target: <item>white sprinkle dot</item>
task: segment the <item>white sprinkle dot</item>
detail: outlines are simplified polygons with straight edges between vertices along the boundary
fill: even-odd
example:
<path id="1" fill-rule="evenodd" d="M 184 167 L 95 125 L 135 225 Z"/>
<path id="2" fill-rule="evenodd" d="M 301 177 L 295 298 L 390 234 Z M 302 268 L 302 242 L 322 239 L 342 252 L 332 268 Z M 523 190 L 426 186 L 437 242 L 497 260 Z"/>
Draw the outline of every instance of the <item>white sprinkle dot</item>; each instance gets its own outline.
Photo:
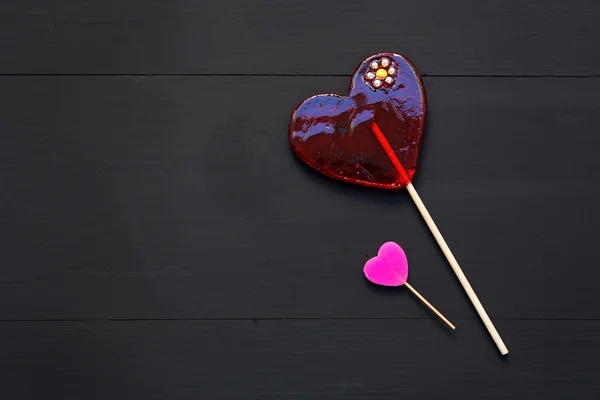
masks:
<path id="1" fill-rule="evenodd" d="M 367 80 L 371 80 L 375 78 L 375 74 L 372 72 L 367 72 L 367 74 L 365 76 Z"/>
<path id="2" fill-rule="evenodd" d="M 377 61 L 373 61 L 370 63 L 370 67 L 373 69 L 377 69 L 379 66 L 379 65 Z"/>
<path id="3" fill-rule="evenodd" d="M 382 57 L 381 62 L 382 67 L 388 67 L 390 63 L 390 60 L 387 58 L 383 58 Z"/>
<path id="4" fill-rule="evenodd" d="M 391 67 L 388 70 L 388 74 L 390 75 L 394 75 L 396 71 L 395 68 Z"/>
<path id="5" fill-rule="evenodd" d="M 393 78 L 392 78 L 389 76 L 385 78 L 385 83 L 388 85 L 392 85 L 394 82 Z"/>
<path id="6" fill-rule="evenodd" d="M 372 85 L 377 88 L 379 88 L 380 87 L 382 83 L 381 80 L 377 79 L 376 79 L 372 81 Z"/>

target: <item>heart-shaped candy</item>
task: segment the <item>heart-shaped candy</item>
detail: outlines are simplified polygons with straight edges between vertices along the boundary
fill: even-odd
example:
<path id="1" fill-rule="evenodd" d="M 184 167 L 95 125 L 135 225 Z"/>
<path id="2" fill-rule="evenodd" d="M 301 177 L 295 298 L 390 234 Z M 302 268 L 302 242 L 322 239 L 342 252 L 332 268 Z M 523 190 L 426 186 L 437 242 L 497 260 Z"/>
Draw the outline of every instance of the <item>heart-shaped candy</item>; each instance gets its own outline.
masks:
<path id="1" fill-rule="evenodd" d="M 403 188 L 410 182 L 415 172 L 426 112 L 426 97 L 420 74 L 410 61 L 401 55 L 390 53 L 381 53 L 372 56 L 363 61 L 356 70 L 351 80 L 349 97 L 344 97 L 334 94 L 320 94 L 308 98 L 294 109 L 289 125 L 289 140 L 294 152 L 309 165 L 324 174 L 333 178 L 365 186 L 389 189 Z M 405 178 L 400 175 L 373 133 L 371 126 L 374 122 L 378 125 L 407 174 Z"/>
<path id="2" fill-rule="evenodd" d="M 376 257 L 372 258 L 366 262 L 363 271 L 368 280 L 378 285 L 391 286 L 399 286 L 403 285 L 407 282 L 408 274 L 408 263 L 406 255 L 402 248 L 396 242 L 387 242 L 381 246 Z"/>

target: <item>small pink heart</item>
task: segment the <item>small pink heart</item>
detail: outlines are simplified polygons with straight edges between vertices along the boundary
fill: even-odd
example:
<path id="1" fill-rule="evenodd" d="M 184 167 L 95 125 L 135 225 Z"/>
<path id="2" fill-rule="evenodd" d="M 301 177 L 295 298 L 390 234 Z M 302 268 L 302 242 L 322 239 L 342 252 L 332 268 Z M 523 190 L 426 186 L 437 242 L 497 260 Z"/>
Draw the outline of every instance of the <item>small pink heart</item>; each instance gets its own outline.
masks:
<path id="1" fill-rule="evenodd" d="M 400 286 L 406 283 L 408 276 L 408 262 L 404 251 L 396 242 L 386 242 L 380 248 L 377 256 L 367 261 L 363 270 L 367 279 L 376 284 L 387 286 Z"/>

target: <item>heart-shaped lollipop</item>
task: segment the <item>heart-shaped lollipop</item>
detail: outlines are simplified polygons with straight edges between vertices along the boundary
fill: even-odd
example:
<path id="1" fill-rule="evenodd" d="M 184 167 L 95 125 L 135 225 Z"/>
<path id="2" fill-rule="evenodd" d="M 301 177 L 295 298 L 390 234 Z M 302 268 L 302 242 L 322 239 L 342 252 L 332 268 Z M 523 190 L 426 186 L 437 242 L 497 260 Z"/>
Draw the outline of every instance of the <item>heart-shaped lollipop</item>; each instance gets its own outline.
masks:
<path id="1" fill-rule="evenodd" d="M 351 80 L 349 97 L 332 94 L 321 94 L 310 97 L 296 107 L 292 114 L 289 126 L 289 140 L 294 151 L 307 164 L 326 175 L 341 180 L 367 186 L 389 189 L 401 189 L 409 183 L 415 172 L 421 138 L 423 132 L 426 109 L 425 92 L 420 75 L 411 62 L 401 55 L 390 53 L 379 53 L 364 60 L 356 70 Z M 386 134 L 386 139 L 405 171 L 406 175 L 401 175 L 386 153 L 381 151 L 381 144 L 370 127 L 374 121 Z"/>
<path id="2" fill-rule="evenodd" d="M 388 242 L 383 244 L 380 248 L 377 256 L 367 261 L 364 267 L 364 273 L 368 280 L 376 284 L 386 286 L 400 286 L 406 283 L 408 278 L 408 260 L 402 248 L 397 244 L 393 242 Z"/>
<path id="3" fill-rule="evenodd" d="M 408 276 L 408 263 L 406 255 L 403 249 L 396 242 L 386 242 L 380 248 L 377 256 L 370 259 L 366 262 L 363 270 L 364 274 L 368 280 L 376 284 L 386 286 L 400 286 L 404 285 L 437 315 L 451 328 L 455 330 L 455 326 L 449 321 L 420 294 L 407 282 Z"/>
<path id="4" fill-rule="evenodd" d="M 351 79 L 349 97 L 332 94 L 319 94 L 306 99 L 293 110 L 289 124 L 289 143 L 299 158 L 315 169 L 332 178 L 364 186 L 386 189 L 397 189 L 406 188 L 500 351 L 504 355 L 509 352 L 458 263 L 411 182 L 415 171 L 427 107 L 424 87 L 419 73 L 412 63 L 402 55 L 391 53 L 379 53 L 365 59 L 355 71 Z"/>

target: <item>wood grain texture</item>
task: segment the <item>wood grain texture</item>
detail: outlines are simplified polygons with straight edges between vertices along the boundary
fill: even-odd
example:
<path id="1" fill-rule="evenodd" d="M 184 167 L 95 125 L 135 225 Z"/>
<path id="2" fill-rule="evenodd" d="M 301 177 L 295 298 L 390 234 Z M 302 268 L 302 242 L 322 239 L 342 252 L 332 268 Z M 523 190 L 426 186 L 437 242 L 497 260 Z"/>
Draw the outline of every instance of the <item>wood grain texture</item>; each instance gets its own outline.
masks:
<path id="1" fill-rule="evenodd" d="M 400 52 L 414 60 L 422 73 L 440 75 L 600 75 L 600 53 L 596 49 L 600 34 L 600 7 L 597 1 L 584 0 L 482 1 L 476 0 L 378 1 L 376 10 L 363 1 L 296 0 L 292 1 L 261 0 L 257 1 L 133 0 L 128 1 L 104 0 L 25 0 L 17 2 L 4 1 L 0 5 L 0 47 L 2 51 L 0 73 L 13 74 L 298 74 L 349 74 L 366 56 L 382 51 Z"/>
<path id="2" fill-rule="evenodd" d="M 133 398 L 178 400 L 191 399 L 296 399 L 355 399 L 442 398 L 452 400 L 484 400 L 514 398 L 526 400 L 562 400 L 566 399 L 595 400 L 600 396 L 600 386 L 594 366 L 600 354 L 600 321 L 500 321 L 499 326 L 512 340 L 512 354 L 502 359 L 488 343 L 488 339 L 477 321 L 462 321 L 453 336 L 434 321 L 400 320 L 286 320 L 260 321 L 198 321 L 36 322 L 0 323 L 0 370 L 5 398 L 49 399 L 129 399 Z"/>
<path id="3" fill-rule="evenodd" d="M 405 290 L 377 290 L 361 276 L 362 265 L 384 241 L 395 240 L 406 248 L 411 268 L 410 282 L 450 319 L 477 317 L 407 194 L 367 190 L 335 182 L 303 166 L 289 150 L 286 133 L 290 110 L 305 97 L 318 92 L 346 92 L 347 77 L 31 77 L 0 77 L 0 182 L 3 188 L 0 200 L 0 316 L 1 320 L 108 318 L 369 317 L 435 318 Z M 597 202 L 600 174 L 599 144 L 600 79 L 556 78 L 425 78 L 430 107 L 415 185 L 492 318 L 599 318 L 595 237 L 600 218 Z"/>
<path id="4" fill-rule="evenodd" d="M 600 217 L 597 201 L 600 190 L 600 51 L 600 2 L 586 0 L 518 1 L 436 0 L 367 2 L 315 0 L 200 1 L 188 0 L 25 0 L 0 2 L 0 382 L 3 399 L 375 399 L 469 399 L 596 400 L 600 395 L 596 364 L 600 354 L 600 321 L 596 240 Z M 508 357 L 501 357 L 407 194 L 367 190 L 335 182 L 303 166 L 290 151 L 286 137 L 289 112 L 303 99 L 318 92 L 346 93 L 350 73 L 363 58 L 381 50 L 408 55 L 426 77 L 429 111 L 415 185 L 510 350 Z M 382 290 L 367 283 L 361 273 L 363 263 L 386 240 L 395 240 L 405 247 L 411 267 L 410 282 L 458 327 L 452 333 L 405 289 Z"/>

